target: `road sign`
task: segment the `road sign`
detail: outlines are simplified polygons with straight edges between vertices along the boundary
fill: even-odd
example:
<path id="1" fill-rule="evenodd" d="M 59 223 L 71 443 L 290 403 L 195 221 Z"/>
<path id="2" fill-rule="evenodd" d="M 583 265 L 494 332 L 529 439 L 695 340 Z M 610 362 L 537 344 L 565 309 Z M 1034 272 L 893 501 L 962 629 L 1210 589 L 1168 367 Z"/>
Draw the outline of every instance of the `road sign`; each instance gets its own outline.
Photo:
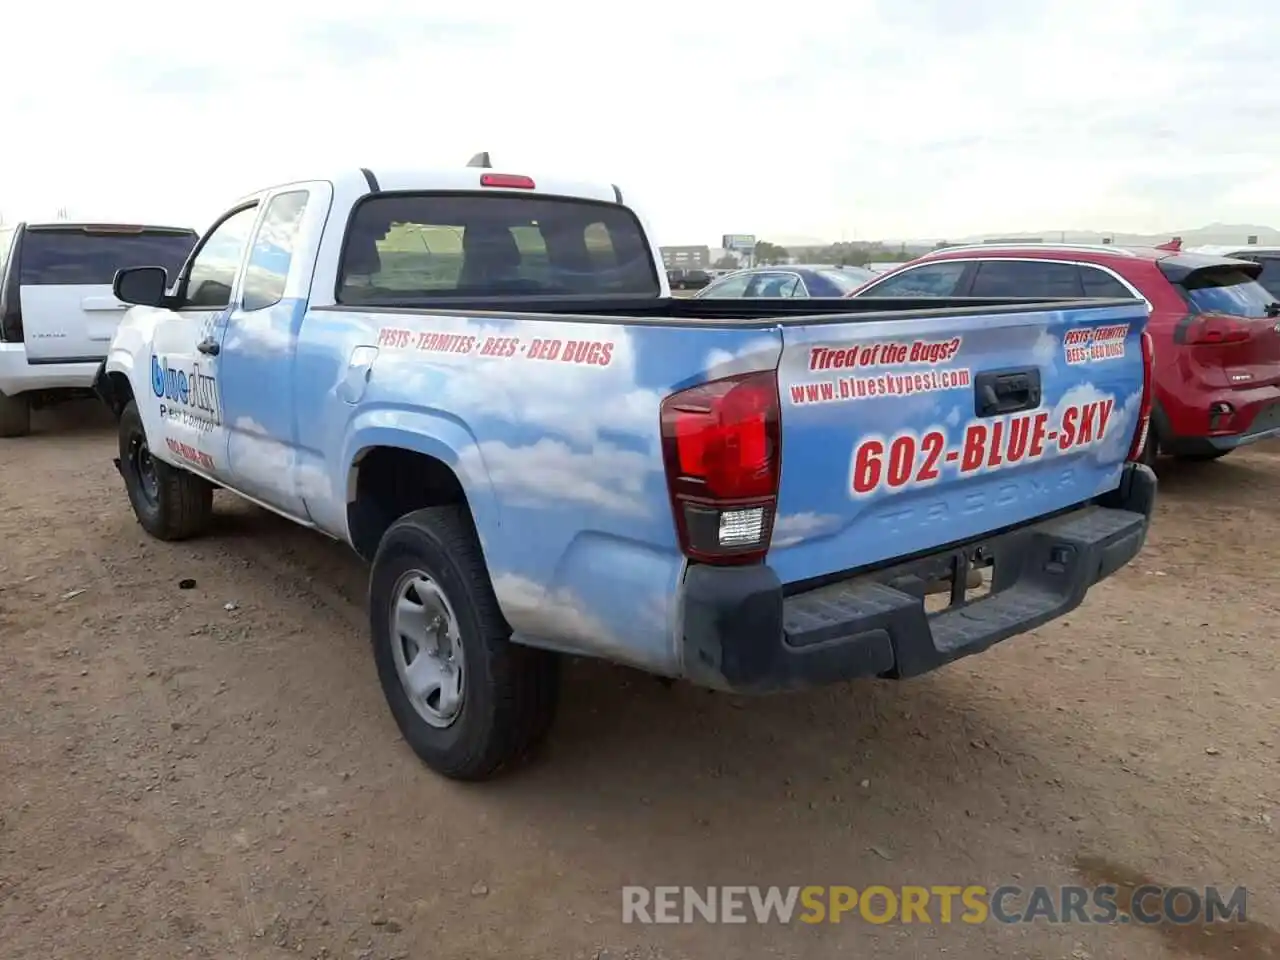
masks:
<path id="1" fill-rule="evenodd" d="M 722 236 L 722 247 L 727 250 L 742 252 L 752 252 L 756 245 L 756 239 L 754 235 L 734 234 L 727 234 Z"/>

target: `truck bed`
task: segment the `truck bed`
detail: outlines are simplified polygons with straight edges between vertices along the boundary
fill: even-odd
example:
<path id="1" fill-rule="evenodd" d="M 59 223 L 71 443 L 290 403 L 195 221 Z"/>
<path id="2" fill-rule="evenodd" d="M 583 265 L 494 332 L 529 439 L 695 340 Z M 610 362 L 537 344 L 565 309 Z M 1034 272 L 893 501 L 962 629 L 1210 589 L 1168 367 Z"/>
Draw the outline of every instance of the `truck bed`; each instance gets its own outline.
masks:
<path id="1" fill-rule="evenodd" d="M 1083 299 L 936 297 L 819 299 L 815 298 L 713 299 L 683 298 L 521 298 L 514 307 L 512 298 L 409 298 L 317 308 L 365 313 L 488 314 L 514 319 L 559 318 L 616 323 L 621 318 L 637 323 L 669 323 L 673 320 L 713 325 L 725 324 L 737 327 L 768 326 L 790 319 L 807 324 L 903 319 L 906 313 L 924 318 L 978 314 L 1006 314 L 1059 306 L 1064 309 L 1083 305 L 1112 306 L 1133 301 L 1112 299 Z"/>

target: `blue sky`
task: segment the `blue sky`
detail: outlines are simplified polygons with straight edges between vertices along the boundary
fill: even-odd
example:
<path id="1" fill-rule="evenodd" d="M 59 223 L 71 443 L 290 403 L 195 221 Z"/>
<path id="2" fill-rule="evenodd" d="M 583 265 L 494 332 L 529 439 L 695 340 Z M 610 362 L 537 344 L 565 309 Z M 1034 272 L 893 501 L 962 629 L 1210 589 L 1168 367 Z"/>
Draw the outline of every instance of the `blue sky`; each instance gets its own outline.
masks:
<path id="1" fill-rule="evenodd" d="M 510 172 L 564 172 L 618 183 L 647 211 L 663 243 L 712 242 L 727 231 L 782 238 L 907 238 L 1074 228 L 1160 233 L 1217 221 L 1280 224 L 1280 89 L 1274 81 L 1280 6 L 1260 0 L 1208 4 L 1177 0 L 891 0 L 766 4 L 488 2 L 441 15 L 426 4 L 385 0 L 291 4 L 234 0 L 195 7 L 140 0 L 105 5 L 22 4 L 5 16 L 6 144 L 0 151 L 0 210 L 7 219 L 50 216 L 61 205 L 77 216 L 205 224 L 236 196 L 281 179 L 323 176 L 338 165 L 453 166 L 483 148 Z"/>

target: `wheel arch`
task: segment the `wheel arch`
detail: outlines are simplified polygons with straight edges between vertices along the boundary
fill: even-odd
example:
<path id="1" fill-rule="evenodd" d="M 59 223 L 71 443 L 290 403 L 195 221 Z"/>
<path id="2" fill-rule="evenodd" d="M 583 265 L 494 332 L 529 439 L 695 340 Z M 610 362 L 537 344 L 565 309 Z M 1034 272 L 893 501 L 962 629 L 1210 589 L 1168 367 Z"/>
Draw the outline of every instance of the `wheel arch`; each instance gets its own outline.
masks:
<path id="1" fill-rule="evenodd" d="M 349 542 L 361 556 L 371 559 L 385 530 L 400 517 L 422 508 L 452 504 L 462 505 L 470 517 L 483 553 L 491 550 L 499 524 L 498 505 L 474 439 L 454 423 L 434 424 L 431 433 L 372 426 L 355 434 L 348 446 L 346 485 L 346 517 Z"/>

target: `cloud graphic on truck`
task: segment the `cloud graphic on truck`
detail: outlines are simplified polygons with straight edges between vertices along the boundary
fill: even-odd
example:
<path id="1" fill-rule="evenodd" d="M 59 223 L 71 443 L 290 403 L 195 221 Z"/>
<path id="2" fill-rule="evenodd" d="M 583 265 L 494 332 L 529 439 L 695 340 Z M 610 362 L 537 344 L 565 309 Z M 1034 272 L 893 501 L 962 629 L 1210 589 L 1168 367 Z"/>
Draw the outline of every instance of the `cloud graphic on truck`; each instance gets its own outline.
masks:
<path id="1" fill-rule="evenodd" d="M 630 332 L 622 326 L 550 322 L 538 323 L 536 338 L 512 335 L 521 326 L 515 321 L 488 323 L 471 318 L 433 317 L 430 334 L 404 326 L 379 332 L 380 352 L 395 363 L 396 374 L 411 392 L 419 389 L 424 396 L 442 388 L 441 406 L 472 417 L 491 417 L 515 426 L 535 426 L 539 433 L 586 445 L 601 442 L 601 431 L 630 434 L 658 449 L 656 413 L 663 395 L 638 385 L 635 349 Z M 436 372 L 441 366 L 474 365 L 477 376 L 449 376 L 441 383 Z"/>
<path id="2" fill-rule="evenodd" d="M 546 507 L 555 504 L 594 507 L 619 514 L 640 517 L 649 515 L 649 507 L 644 496 L 644 479 L 658 470 L 649 456 L 603 442 L 589 450 L 577 451 L 562 441 L 543 438 L 530 445 L 513 446 L 501 441 L 485 441 L 464 451 L 459 458 L 460 466 L 478 476 L 488 475 L 496 493 L 512 506 Z"/>

